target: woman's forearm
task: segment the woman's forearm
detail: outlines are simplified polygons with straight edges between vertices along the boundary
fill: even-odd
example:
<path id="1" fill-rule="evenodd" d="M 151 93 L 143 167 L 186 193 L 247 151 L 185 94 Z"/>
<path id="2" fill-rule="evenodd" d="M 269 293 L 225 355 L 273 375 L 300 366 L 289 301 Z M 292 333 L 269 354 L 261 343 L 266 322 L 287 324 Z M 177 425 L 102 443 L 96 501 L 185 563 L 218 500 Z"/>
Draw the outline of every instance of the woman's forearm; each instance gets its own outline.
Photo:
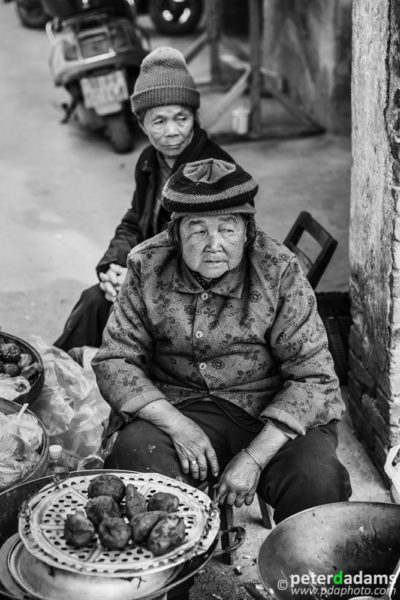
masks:
<path id="1" fill-rule="evenodd" d="M 270 423 L 266 423 L 264 427 L 261 431 L 250 443 L 247 447 L 250 452 L 261 466 L 263 470 L 273 457 L 284 444 L 291 438 L 288 436 L 276 426 Z"/>
<path id="2" fill-rule="evenodd" d="M 177 409 L 165 398 L 161 398 L 148 404 L 138 411 L 136 417 L 149 421 L 154 425 L 169 435 L 170 435 L 179 428 L 185 419 L 181 412 Z"/>

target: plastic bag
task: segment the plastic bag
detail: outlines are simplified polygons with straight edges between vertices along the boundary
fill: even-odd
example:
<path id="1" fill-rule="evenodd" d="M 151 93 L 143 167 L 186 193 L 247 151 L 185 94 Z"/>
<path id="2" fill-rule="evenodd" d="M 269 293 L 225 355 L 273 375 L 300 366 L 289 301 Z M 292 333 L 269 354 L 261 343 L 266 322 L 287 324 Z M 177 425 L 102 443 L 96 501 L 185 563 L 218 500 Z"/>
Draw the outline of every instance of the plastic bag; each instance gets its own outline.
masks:
<path id="1" fill-rule="evenodd" d="M 99 452 L 104 428 L 108 421 L 110 410 L 109 406 L 102 397 L 97 386 L 94 373 L 90 365 L 91 359 L 97 351 L 97 348 L 85 347 L 80 350 L 83 367 L 79 364 L 67 353 L 53 346 L 48 345 L 42 338 L 35 336 L 32 342 L 41 355 L 45 370 L 45 379 L 42 392 L 30 408 L 43 422 L 47 429 L 50 439 L 50 444 L 61 444 L 66 452 L 72 459 L 71 466 L 75 467 L 78 460 L 92 454 Z"/>
<path id="2" fill-rule="evenodd" d="M 36 419 L 33 415 L 27 414 L 23 414 L 24 410 L 28 405 L 26 403 L 19 413 L 11 414 L 7 414 L 0 413 L 0 489 L 17 481 L 22 478 L 25 474 L 30 472 L 40 459 L 39 450 L 42 443 L 43 432 Z"/>

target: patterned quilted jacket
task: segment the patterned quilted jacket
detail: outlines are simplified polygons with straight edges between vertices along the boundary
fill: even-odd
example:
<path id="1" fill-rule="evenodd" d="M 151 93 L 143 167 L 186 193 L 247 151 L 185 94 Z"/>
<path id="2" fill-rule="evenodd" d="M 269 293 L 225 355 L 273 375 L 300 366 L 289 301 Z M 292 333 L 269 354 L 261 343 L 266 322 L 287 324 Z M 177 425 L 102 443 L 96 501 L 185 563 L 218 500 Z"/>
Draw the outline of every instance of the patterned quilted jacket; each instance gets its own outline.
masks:
<path id="1" fill-rule="evenodd" d="M 308 429 L 341 417 L 344 407 L 327 342 L 325 329 L 317 312 L 315 296 L 295 257 L 286 247 L 259 230 L 253 248 L 247 250 L 241 263 L 236 269 L 228 272 L 206 291 L 197 281 L 182 260 L 179 250 L 171 246 L 164 232 L 140 244 L 130 252 L 128 259 L 128 276 L 115 303 L 103 337 L 103 343 L 93 361 L 99 387 L 104 398 L 123 419 L 130 420 L 140 408 L 157 399 L 166 398 L 175 406 L 185 399 L 221 397 L 237 405 L 253 416 L 277 421 L 298 434 L 304 434 Z"/>

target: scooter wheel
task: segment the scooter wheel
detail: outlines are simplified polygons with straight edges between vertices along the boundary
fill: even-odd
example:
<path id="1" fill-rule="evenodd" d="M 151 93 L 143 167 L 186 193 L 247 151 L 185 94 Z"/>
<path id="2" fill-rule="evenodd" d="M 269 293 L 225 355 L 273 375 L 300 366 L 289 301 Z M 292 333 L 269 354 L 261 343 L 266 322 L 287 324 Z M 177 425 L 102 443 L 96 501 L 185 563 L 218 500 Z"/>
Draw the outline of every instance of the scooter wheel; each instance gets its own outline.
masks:
<path id="1" fill-rule="evenodd" d="M 192 32 L 198 24 L 203 14 L 203 0 L 149 0 L 149 12 L 152 20 L 157 30 L 161 33 L 169 35 L 182 35 Z"/>
<path id="2" fill-rule="evenodd" d="M 20 21 L 25 27 L 32 28 L 43 28 L 47 22 L 51 18 L 44 10 L 40 0 L 16 0 L 16 11 Z"/>
<path id="3" fill-rule="evenodd" d="M 127 153 L 133 150 L 133 140 L 130 127 L 125 117 L 122 113 L 107 116 L 107 130 L 111 144 L 115 152 L 120 153 Z"/>

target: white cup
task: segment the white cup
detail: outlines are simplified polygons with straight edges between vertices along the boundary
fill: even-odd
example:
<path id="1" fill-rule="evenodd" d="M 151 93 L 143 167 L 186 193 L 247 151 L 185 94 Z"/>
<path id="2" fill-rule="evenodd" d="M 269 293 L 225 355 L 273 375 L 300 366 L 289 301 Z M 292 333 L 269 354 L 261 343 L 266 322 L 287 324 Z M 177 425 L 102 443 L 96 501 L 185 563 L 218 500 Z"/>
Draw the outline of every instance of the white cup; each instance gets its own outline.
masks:
<path id="1" fill-rule="evenodd" d="M 241 135 L 248 133 L 249 127 L 249 123 L 250 109 L 244 106 L 240 106 L 232 111 L 232 130 Z"/>

